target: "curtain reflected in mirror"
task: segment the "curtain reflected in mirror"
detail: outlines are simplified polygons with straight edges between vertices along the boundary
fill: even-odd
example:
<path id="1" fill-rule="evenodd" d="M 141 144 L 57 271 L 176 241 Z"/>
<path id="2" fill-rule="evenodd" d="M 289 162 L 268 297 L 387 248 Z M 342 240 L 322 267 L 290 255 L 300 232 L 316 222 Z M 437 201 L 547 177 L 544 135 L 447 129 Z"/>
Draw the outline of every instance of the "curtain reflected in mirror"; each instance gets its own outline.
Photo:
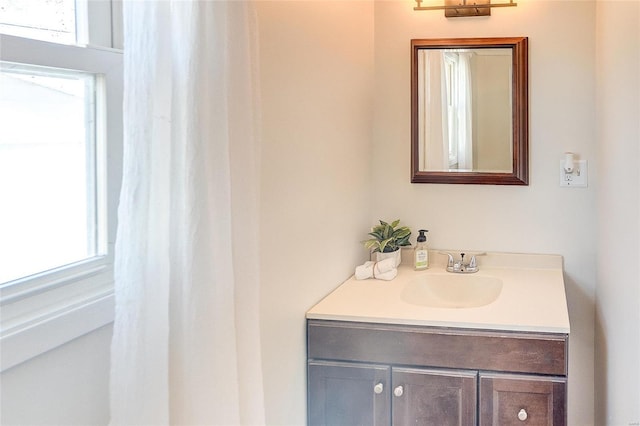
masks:
<path id="1" fill-rule="evenodd" d="M 527 37 L 489 38 L 412 40 L 411 74 L 412 131 L 412 183 L 463 183 L 528 185 L 528 60 Z"/>
<path id="2" fill-rule="evenodd" d="M 512 172 L 511 79 L 511 49 L 420 49 L 418 53 L 418 113 L 421 118 L 419 129 L 419 152 L 420 170 L 430 171 L 493 172 Z"/>

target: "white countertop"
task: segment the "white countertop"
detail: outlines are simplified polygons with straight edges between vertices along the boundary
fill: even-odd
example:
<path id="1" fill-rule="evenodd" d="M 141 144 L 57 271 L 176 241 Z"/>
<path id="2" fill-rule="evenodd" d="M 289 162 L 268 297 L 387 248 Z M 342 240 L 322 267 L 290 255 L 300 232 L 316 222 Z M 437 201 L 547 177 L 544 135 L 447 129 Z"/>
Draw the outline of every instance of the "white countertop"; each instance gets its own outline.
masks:
<path id="1" fill-rule="evenodd" d="M 471 275 L 496 277 L 503 281 L 502 291 L 495 301 L 485 306 L 470 308 L 438 308 L 415 305 L 402 300 L 401 294 L 406 282 L 423 274 L 446 274 L 445 265 L 446 256 L 440 255 L 435 250 L 430 252 L 431 267 L 424 271 L 414 271 L 406 262 L 411 262 L 412 250 L 406 250 L 403 254 L 403 263 L 398 270 L 398 275 L 393 281 L 370 280 L 356 280 L 353 276 L 309 310 L 305 316 L 309 319 L 314 319 L 431 326 L 515 331 L 569 333 L 570 329 L 563 276 L 562 257 L 558 255 L 544 255 L 491 253 L 478 257 L 479 271 Z"/>

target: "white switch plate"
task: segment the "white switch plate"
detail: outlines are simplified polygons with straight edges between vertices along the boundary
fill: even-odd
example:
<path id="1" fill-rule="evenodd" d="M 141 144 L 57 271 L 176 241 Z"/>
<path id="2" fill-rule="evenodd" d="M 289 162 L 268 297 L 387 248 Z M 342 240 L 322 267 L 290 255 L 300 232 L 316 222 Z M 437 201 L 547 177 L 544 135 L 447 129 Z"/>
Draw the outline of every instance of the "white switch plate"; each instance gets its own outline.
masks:
<path id="1" fill-rule="evenodd" d="M 587 160 L 579 160 L 575 162 L 574 169 L 572 173 L 565 172 L 564 167 L 564 161 L 560 161 L 560 187 L 587 187 L 588 178 L 588 167 Z"/>

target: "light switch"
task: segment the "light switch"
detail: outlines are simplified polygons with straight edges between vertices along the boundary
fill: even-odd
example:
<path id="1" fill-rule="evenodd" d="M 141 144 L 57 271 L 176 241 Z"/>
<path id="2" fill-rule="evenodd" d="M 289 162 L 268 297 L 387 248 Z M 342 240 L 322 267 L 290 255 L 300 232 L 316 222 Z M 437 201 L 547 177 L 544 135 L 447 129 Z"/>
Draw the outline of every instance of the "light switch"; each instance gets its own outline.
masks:
<path id="1" fill-rule="evenodd" d="M 587 160 L 581 160 L 575 161 L 575 167 L 571 173 L 565 171 L 565 162 L 564 160 L 560 162 L 559 171 L 560 169 L 560 187 L 587 187 L 588 167 Z"/>

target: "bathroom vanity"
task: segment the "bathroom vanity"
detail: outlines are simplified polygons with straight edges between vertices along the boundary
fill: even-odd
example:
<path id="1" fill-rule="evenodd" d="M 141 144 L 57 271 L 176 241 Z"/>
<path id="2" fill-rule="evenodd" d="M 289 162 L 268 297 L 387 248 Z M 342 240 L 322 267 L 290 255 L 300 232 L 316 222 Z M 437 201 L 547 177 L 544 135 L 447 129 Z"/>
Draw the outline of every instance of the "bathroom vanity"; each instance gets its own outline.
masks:
<path id="1" fill-rule="evenodd" d="M 479 272 L 462 276 L 445 272 L 445 259 L 432 252 L 431 259 L 437 261 L 428 271 L 416 272 L 407 266 L 401 266 L 397 277 L 392 282 L 350 279 L 307 312 L 308 362 L 308 413 L 310 425 L 566 425 L 566 407 L 569 324 L 560 256 L 491 254 L 482 257 Z"/>

